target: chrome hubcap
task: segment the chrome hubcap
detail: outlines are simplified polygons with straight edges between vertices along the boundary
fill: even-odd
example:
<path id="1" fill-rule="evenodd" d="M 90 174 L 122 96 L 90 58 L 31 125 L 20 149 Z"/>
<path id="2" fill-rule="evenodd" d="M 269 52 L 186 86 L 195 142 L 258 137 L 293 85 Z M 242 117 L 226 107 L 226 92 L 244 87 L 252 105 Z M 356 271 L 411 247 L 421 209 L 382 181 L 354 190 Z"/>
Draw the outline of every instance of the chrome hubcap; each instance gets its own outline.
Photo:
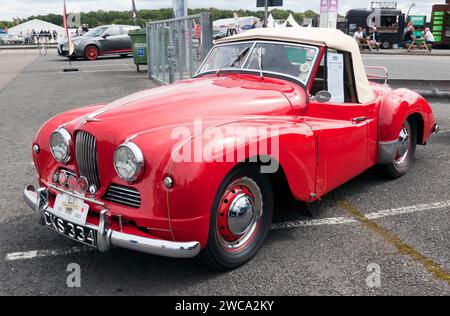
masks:
<path id="1" fill-rule="evenodd" d="M 228 225 L 230 230 L 233 235 L 239 235 L 243 234 L 247 230 L 251 223 L 254 217 L 253 202 L 251 197 L 245 194 L 241 194 L 237 197 L 236 197 L 230 206 L 228 214 Z"/>
<path id="2" fill-rule="evenodd" d="M 248 178 L 242 178 L 232 183 L 228 188 L 222 198 L 217 219 L 217 231 L 218 239 L 222 247 L 228 251 L 235 251 L 242 248 L 252 240 L 258 229 L 258 225 L 262 216 L 262 210 L 263 204 L 262 199 L 262 195 L 258 186 L 254 181 Z"/>

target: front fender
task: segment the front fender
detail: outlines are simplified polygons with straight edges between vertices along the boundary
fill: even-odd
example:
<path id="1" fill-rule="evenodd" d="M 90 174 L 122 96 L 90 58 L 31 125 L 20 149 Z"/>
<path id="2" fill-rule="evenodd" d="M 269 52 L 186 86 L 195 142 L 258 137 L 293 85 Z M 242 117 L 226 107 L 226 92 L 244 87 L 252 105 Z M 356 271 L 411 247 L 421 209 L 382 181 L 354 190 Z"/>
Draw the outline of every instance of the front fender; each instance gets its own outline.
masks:
<path id="1" fill-rule="evenodd" d="M 311 192 L 315 190 L 316 160 L 316 145 L 313 132 L 307 124 L 299 123 L 286 118 L 278 120 L 256 120 L 229 124 L 206 130 L 202 133 L 194 136 L 177 149 L 176 153 L 190 153 L 191 161 L 180 161 L 179 157 L 172 157 L 173 161 L 170 173 L 174 180 L 174 186 L 168 194 L 168 198 L 171 226 L 175 241 L 198 240 L 203 247 L 207 244 L 211 209 L 216 195 L 223 180 L 230 171 L 240 163 L 257 161 L 259 157 L 267 163 L 267 157 L 272 158 L 272 162 L 260 167 L 262 172 L 275 173 L 281 168 L 285 173 L 293 195 L 300 200 L 309 201 Z"/>
<path id="2" fill-rule="evenodd" d="M 62 113 L 53 117 L 43 124 L 35 136 L 31 145 L 38 144 L 41 149 L 39 155 L 33 154 L 33 158 L 40 180 L 51 181 L 52 172 L 57 166 L 62 167 L 65 165 L 57 162 L 53 157 L 50 151 L 50 135 L 60 126 L 67 123 L 66 127 L 73 136 L 73 130 L 74 124 L 70 124 L 70 122 L 78 120 L 82 118 L 86 115 L 104 106 L 104 104 L 99 104 L 73 109 Z M 75 168 L 74 164 L 69 163 L 68 167 Z M 70 152 L 74 153 L 74 148 L 72 147 Z"/>

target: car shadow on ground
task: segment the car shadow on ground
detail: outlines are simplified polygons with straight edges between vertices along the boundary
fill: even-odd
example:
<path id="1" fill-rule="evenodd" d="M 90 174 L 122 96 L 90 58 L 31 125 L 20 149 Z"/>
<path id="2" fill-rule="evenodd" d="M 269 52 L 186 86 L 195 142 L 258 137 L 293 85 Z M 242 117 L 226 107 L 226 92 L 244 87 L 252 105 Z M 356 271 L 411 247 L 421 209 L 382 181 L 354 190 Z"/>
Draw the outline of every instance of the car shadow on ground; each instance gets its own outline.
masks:
<path id="1" fill-rule="evenodd" d="M 97 57 L 99 58 L 94 61 L 90 61 L 86 59 L 82 58 L 73 59 L 72 62 L 76 62 L 93 63 L 99 62 L 107 60 L 126 60 L 134 58 L 132 57 L 134 56 L 130 55 L 126 57 L 116 56 L 103 56 Z M 66 57 L 55 55 L 57 56 L 51 56 L 55 58 L 48 59 L 49 62 L 62 62 L 66 61 L 69 62 L 69 59 Z"/>

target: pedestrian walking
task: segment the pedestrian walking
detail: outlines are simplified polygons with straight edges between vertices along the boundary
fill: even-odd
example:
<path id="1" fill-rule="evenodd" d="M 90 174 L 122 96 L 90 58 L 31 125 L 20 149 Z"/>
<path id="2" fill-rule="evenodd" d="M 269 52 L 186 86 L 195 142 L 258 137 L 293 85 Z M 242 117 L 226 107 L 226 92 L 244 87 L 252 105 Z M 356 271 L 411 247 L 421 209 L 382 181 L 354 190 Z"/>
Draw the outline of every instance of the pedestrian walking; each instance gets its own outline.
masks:
<path id="1" fill-rule="evenodd" d="M 413 26 L 412 26 L 405 32 L 403 41 L 404 43 L 404 47 L 407 48 L 413 43 L 415 39 L 414 36 L 414 30 L 415 30 Z"/>

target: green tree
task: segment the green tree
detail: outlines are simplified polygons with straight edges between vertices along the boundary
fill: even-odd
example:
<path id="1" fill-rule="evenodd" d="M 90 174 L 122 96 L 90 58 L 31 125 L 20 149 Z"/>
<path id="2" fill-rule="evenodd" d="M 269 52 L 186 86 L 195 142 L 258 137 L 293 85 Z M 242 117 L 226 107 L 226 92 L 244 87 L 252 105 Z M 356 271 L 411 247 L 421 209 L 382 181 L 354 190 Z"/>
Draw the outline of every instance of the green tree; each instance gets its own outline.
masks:
<path id="1" fill-rule="evenodd" d="M 132 15 L 131 11 L 101 11 L 85 12 L 81 13 L 81 23 L 87 24 L 91 27 L 96 27 L 101 25 L 116 24 L 133 24 Z M 189 14 L 198 14 L 202 12 L 211 12 L 213 20 L 228 18 L 232 18 L 235 12 L 240 16 L 254 16 L 260 19 L 264 19 L 264 11 L 238 10 L 223 10 L 215 8 L 205 8 L 201 9 L 189 9 Z M 172 7 L 158 10 L 140 10 L 138 13 L 138 21 L 139 25 L 144 26 L 146 22 L 162 20 L 173 18 L 173 12 Z M 289 10 L 275 9 L 271 11 L 275 19 L 286 20 L 291 13 L 298 23 L 302 23 L 305 18 L 316 18 L 320 15 L 310 10 L 303 13 Z M 63 19 L 62 15 L 54 14 L 32 16 L 21 21 L 24 22 L 34 19 L 39 19 L 56 25 L 63 26 Z M 1 21 L 0 26 L 11 28 L 14 23 L 7 21 Z"/>

